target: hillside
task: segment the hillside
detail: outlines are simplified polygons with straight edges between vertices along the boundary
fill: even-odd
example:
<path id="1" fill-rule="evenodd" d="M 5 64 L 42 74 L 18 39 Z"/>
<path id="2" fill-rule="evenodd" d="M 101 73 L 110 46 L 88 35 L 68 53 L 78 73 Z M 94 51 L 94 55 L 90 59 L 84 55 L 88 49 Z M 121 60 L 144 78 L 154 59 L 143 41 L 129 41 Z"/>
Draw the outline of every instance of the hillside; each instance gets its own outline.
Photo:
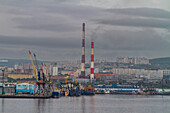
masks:
<path id="1" fill-rule="evenodd" d="M 26 59 L 0 59 L 0 61 L 3 60 L 8 60 L 8 62 L 0 62 L 0 67 L 6 66 L 9 67 L 13 67 L 17 62 L 20 66 L 21 65 L 26 62 L 29 63 L 31 63 L 31 61 Z M 44 61 L 38 61 L 38 64 L 40 64 Z"/>
<path id="2" fill-rule="evenodd" d="M 153 64 L 170 64 L 170 57 L 163 57 L 165 58 L 160 58 L 150 59 L 150 63 Z"/>
<path id="3" fill-rule="evenodd" d="M 170 57 L 163 57 L 165 58 L 160 58 L 150 59 L 150 61 L 151 65 L 159 69 L 170 69 Z"/>

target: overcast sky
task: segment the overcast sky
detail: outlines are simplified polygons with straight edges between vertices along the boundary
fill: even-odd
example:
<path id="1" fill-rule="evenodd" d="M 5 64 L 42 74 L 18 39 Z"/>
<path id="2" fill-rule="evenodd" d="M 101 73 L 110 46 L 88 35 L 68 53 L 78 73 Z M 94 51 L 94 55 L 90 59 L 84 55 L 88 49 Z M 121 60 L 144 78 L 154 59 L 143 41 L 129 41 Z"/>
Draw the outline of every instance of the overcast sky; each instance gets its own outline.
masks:
<path id="1" fill-rule="evenodd" d="M 0 58 L 6 58 L 29 59 L 28 49 L 32 51 L 32 52 L 37 54 L 38 59 L 43 60 L 79 60 L 81 56 L 82 26 L 82 22 L 86 22 L 86 59 L 90 59 L 90 42 L 92 38 L 95 42 L 95 58 L 112 60 L 119 56 L 124 56 L 137 57 L 139 56 L 151 58 L 162 57 L 170 57 L 170 1 L 168 0 L 104 0 L 0 0 Z"/>

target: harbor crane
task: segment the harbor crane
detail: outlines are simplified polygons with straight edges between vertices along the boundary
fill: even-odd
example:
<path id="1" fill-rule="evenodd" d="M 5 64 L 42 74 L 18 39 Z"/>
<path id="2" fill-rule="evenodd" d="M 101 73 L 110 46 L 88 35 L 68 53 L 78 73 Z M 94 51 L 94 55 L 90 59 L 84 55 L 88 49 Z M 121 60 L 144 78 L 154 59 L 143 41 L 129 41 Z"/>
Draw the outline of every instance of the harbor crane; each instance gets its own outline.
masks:
<path id="1" fill-rule="evenodd" d="M 33 73 L 36 80 L 36 86 L 34 90 L 34 94 L 38 93 L 36 94 L 40 95 L 43 94 L 43 96 L 46 92 L 44 88 L 44 83 L 42 79 L 41 81 L 40 71 L 38 67 L 36 56 L 34 53 L 34 56 L 36 64 L 36 69 L 35 67 L 33 59 L 31 53 L 30 49 L 29 52 L 29 53 L 32 65 L 33 69 Z"/>

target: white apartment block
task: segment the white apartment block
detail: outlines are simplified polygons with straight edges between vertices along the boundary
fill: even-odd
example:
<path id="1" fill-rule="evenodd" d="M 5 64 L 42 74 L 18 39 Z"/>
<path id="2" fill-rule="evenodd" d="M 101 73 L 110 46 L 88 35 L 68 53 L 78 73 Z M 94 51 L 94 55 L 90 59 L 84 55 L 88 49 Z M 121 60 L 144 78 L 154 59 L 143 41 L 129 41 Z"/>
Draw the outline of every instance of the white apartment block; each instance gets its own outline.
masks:
<path id="1" fill-rule="evenodd" d="M 148 59 L 144 57 L 119 57 L 115 60 L 119 63 L 126 63 L 139 64 L 149 64 L 149 59 Z"/>
<path id="2" fill-rule="evenodd" d="M 53 67 L 52 70 L 52 74 L 53 76 L 57 76 L 58 74 L 58 67 Z"/>
<path id="3" fill-rule="evenodd" d="M 163 71 L 165 70 L 152 70 L 138 69 L 123 68 L 114 68 L 111 70 L 114 74 L 121 75 L 136 75 L 136 77 L 140 77 L 138 76 L 150 79 L 159 79 L 163 77 Z"/>

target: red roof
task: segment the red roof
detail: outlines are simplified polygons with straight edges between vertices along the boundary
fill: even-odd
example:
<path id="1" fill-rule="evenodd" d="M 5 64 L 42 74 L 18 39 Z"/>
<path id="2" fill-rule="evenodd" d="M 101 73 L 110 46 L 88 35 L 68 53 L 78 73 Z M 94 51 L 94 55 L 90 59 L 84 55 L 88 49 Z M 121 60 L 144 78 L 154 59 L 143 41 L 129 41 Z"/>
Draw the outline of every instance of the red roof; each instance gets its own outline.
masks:
<path id="1" fill-rule="evenodd" d="M 54 76 L 51 78 L 58 80 L 66 79 L 64 77 L 66 76 L 62 75 L 56 75 L 58 76 Z"/>

